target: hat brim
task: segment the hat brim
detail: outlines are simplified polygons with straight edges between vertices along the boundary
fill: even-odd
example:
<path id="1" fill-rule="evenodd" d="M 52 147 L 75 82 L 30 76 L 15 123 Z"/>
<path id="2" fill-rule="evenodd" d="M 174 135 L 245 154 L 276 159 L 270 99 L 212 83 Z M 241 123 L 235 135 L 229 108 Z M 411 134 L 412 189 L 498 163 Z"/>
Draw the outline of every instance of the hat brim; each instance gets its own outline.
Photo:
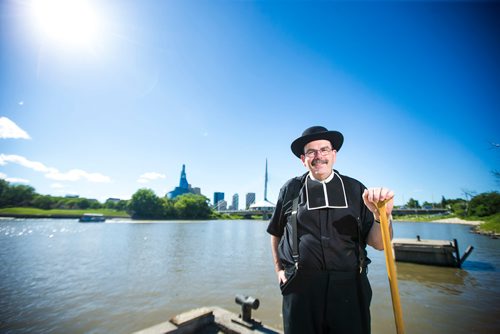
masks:
<path id="1" fill-rule="evenodd" d="M 344 138 L 340 132 L 336 131 L 326 131 L 324 132 L 316 133 L 303 136 L 298 138 L 292 142 L 291 147 L 293 154 L 299 158 L 304 154 L 304 146 L 308 143 L 312 141 L 319 140 L 326 140 L 330 141 L 334 150 L 339 151 L 342 146 Z"/>

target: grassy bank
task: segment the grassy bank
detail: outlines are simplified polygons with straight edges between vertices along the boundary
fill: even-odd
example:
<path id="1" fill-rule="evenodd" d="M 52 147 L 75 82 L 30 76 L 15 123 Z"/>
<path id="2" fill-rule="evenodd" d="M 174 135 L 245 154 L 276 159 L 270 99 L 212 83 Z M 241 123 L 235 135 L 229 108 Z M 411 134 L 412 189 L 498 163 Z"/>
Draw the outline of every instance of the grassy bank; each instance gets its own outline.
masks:
<path id="1" fill-rule="evenodd" d="M 463 220 L 474 221 L 482 221 L 481 225 L 475 227 L 474 230 L 479 233 L 485 234 L 496 235 L 500 235 L 500 213 L 487 217 L 461 217 L 454 215 L 415 215 L 395 216 L 393 220 L 397 221 L 420 222 L 430 222 L 448 218 L 459 218 Z"/>
<path id="2" fill-rule="evenodd" d="M 479 219 L 485 222 L 482 223 L 482 224 L 477 227 L 476 228 L 477 232 L 479 232 L 485 234 L 489 234 L 500 235 L 500 213 L 497 213 L 497 214 L 490 216 L 485 219 Z"/>
<path id="3" fill-rule="evenodd" d="M 76 210 L 64 210 L 62 209 L 46 210 L 34 208 L 18 207 L 13 207 L 11 208 L 4 208 L 0 209 L 0 216 L 24 217 L 29 218 L 75 218 L 79 217 L 85 213 L 100 213 L 107 217 L 121 217 L 126 218 L 130 216 L 124 211 L 119 211 L 108 209 L 98 209 Z"/>
<path id="4" fill-rule="evenodd" d="M 395 216 L 392 218 L 396 221 L 418 222 L 430 222 L 442 219 L 457 217 L 454 215 L 439 215 L 433 214 L 435 215 L 407 215 Z"/>

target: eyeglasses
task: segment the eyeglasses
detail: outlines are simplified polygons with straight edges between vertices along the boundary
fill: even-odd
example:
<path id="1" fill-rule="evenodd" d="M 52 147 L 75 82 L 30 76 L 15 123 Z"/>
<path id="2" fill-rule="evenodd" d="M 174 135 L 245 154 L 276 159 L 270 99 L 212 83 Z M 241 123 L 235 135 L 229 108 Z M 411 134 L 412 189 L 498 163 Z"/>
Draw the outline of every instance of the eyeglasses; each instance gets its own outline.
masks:
<path id="1" fill-rule="evenodd" d="M 330 147 L 323 147 L 318 150 L 310 149 L 305 152 L 305 156 L 309 157 L 310 158 L 314 158 L 318 152 L 320 156 L 325 156 L 329 154 L 333 149 Z"/>

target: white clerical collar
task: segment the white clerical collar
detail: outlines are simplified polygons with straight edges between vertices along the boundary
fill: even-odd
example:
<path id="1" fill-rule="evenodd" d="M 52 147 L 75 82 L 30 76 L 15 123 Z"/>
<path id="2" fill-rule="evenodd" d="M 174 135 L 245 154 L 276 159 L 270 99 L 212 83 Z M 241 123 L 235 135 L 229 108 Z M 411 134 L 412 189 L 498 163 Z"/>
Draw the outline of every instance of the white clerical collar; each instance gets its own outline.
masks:
<path id="1" fill-rule="evenodd" d="M 327 183 L 331 181 L 334 177 L 335 172 L 334 174 L 333 169 L 331 173 L 326 179 L 321 181 L 321 180 L 316 179 L 311 172 L 309 172 L 309 176 L 312 180 L 323 183 Z"/>
<path id="2" fill-rule="evenodd" d="M 307 208 L 309 210 L 314 210 L 326 208 L 347 208 L 348 204 L 344 184 L 342 179 L 339 174 L 332 171 L 332 174 L 326 179 L 322 181 L 315 180 L 310 173 L 305 183 L 305 189 Z M 333 177 L 337 174 L 337 177 Z"/>

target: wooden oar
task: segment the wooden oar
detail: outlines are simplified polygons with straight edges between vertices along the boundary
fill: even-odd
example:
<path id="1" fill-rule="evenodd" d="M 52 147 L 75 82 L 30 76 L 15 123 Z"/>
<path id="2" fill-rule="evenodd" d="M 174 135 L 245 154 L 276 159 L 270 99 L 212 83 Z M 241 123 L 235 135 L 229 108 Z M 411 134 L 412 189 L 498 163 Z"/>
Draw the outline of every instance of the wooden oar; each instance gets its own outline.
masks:
<path id="1" fill-rule="evenodd" d="M 395 318 L 396 330 L 398 334 L 404 334 L 404 326 L 397 280 L 396 268 L 392 249 L 391 238 L 386 210 L 386 203 L 390 200 L 386 200 L 377 204 L 377 208 L 380 216 L 380 224 L 382 235 L 387 269 L 390 286 L 392 301 L 394 316 Z"/>

